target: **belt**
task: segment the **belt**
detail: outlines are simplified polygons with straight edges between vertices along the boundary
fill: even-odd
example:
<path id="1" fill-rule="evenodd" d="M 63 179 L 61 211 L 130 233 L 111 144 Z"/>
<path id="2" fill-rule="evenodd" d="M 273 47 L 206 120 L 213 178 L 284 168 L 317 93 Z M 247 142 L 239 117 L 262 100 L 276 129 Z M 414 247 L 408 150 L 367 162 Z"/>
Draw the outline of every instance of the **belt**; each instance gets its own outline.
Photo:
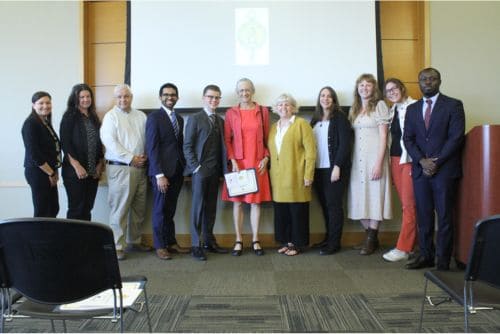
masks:
<path id="1" fill-rule="evenodd" d="M 129 164 L 118 161 L 110 160 L 106 160 L 106 163 L 110 165 L 128 166 L 132 166 Z"/>

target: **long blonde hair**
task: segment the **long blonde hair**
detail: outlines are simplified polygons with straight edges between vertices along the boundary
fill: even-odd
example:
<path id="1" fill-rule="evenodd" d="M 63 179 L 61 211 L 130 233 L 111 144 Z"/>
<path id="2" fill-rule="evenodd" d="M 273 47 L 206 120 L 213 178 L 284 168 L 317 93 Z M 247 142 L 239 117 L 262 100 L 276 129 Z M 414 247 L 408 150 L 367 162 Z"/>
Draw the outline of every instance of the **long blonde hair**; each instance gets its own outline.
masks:
<path id="1" fill-rule="evenodd" d="M 377 104 L 380 99 L 381 101 L 381 93 L 378 87 L 377 81 L 373 75 L 365 73 L 359 76 L 357 80 L 354 89 L 354 100 L 349 115 L 349 119 L 352 123 L 360 113 L 363 107 L 361 97 L 358 92 L 358 85 L 363 81 L 373 84 L 374 87 L 373 94 L 369 100 L 367 106 L 366 112 L 369 113 L 374 111 Z"/>

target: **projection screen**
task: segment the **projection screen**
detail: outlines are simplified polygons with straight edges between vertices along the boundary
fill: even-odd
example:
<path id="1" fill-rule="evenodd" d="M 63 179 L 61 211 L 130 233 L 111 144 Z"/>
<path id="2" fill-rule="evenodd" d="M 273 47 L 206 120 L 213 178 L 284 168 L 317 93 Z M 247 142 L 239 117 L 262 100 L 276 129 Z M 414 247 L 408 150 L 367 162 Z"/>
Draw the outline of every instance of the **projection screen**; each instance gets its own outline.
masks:
<path id="1" fill-rule="evenodd" d="M 242 77 L 249 77 L 256 86 L 255 100 L 264 105 L 271 105 L 276 97 L 283 92 L 292 93 L 301 106 L 314 105 L 320 88 L 328 84 L 337 90 L 342 105 L 351 105 L 355 79 L 362 73 L 376 73 L 377 66 L 376 49 L 375 3 L 366 1 L 135 1 L 131 1 L 131 85 L 134 92 L 134 106 L 141 108 L 155 108 L 159 105 L 158 90 L 162 83 L 173 82 L 179 87 L 180 98 L 177 107 L 200 107 L 202 90 L 207 84 L 218 84 L 222 90 L 222 106 L 230 106 L 237 102 L 234 90 L 235 82 Z"/>

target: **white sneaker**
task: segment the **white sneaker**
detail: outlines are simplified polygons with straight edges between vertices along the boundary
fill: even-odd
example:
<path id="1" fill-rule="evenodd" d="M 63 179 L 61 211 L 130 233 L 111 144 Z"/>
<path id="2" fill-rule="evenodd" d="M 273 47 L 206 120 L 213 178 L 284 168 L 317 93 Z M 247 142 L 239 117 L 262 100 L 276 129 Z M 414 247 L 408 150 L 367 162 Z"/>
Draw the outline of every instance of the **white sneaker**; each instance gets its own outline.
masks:
<path id="1" fill-rule="evenodd" d="M 393 249 L 389 251 L 384 254 L 383 255 L 384 260 L 391 262 L 395 262 L 408 259 L 409 254 L 396 248 Z"/>

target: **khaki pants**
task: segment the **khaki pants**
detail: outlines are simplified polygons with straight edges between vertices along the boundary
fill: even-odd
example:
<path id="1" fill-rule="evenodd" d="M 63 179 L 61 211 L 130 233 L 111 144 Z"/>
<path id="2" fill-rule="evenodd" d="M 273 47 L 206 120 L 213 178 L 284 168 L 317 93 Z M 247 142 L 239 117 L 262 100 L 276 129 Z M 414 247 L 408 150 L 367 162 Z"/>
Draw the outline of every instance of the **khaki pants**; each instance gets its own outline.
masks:
<path id="1" fill-rule="evenodd" d="M 141 241 L 141 228 L 145 219 L 146 209 L 147 184 L 146 169 L 126 166 L 107 165 L 108 189 L 108 202 L 110 206 L 110 211 L 109 224 L 113 231 L 116 248 L 118 250 L 123 250 L 127 244 L 139 244 Z"/>

